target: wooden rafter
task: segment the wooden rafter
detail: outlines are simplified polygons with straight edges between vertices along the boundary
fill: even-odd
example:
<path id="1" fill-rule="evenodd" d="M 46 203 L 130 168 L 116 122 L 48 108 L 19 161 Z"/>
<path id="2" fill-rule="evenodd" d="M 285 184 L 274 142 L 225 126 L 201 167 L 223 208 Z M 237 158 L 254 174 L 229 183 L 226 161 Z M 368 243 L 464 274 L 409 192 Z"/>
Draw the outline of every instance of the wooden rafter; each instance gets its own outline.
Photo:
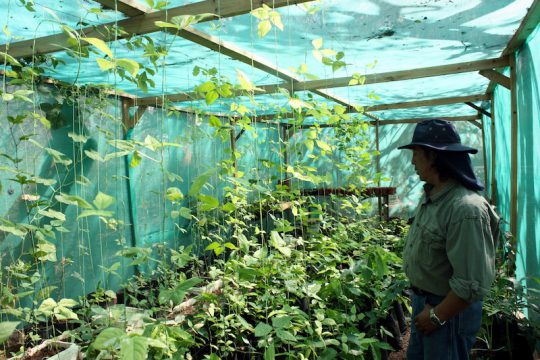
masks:
<path id="1" fill-rule="evenodd" d="M 465 102 L 465 104 L 478 111 L 479 113 L 489 117 L 491 117 L 491 113 L 479 106 L 471 102 Z"/>
<path id="2" fill-rule="evenodd" d="M 171 18 L 181 15 L 193 15 L 207 13 L 211 13 L 215 14 L 219 17 L 224 18 L 249 13 L 253 8 L 257 8 L 265 4 L 271 7 L 275 8 L 308 2 L 313 0 L 234 0 L 220 2 L 220 6 L 217 6 L 215 0 L 207 0 L 185 5 L 173 8 L 140 15 L 128 18 L 123 20 L 111 22 L 97 26 L 83 28 L 80 31 L 81 36 L 98 38 L 108 42 L 114 38 L 108 38 L 109 29 L 116 26 L 122 28 L 124 32 L 116 35 L 115 39 L 122 39 L 134 35 L 138 35 L 150 33 L 163 30 L 154 23 L 157 21 L 170 21 Z M 0 45 L 0 51 L 6 52 L 15 57 L 26 57 L 34 55 L 51 53 L 64 50 L 69 35 L 65 33 L 60 33 L 34 39 L 11 43 L 8 50 L 6 44 Z M 208 18 L 202 21 L 207 21 L 216 18 Z"/>
<path id="3" fill-rule="evenodd" d="M 199 44 L 220 52 L 231 57 L 281 78 L 284 82 L 270 85 L 258 86 L 264 89 L 266 94 L 278 92 L 280 88 L 299 91 L 307 90 L 346 106 L 350 106 L 350 103 L 321 89 L 349 86 L 350 77 L 308 81 L 302 81 L 290 73 L 282 72 L 266 62 L 257 58 L 253 55 L 241 50 L 230 44 L 223 42 L 203 33 L 189 29 L 178 34 Z M 371 74 L 366 76 L 366 84 L 413 79 L 434 76 L 440 76 L 455 73 L 484 70 L 506 66 L 508 62 L 508 57 L 440 66 L 407 70 L 388 73 Z M 177 94 L 165 95 L 165 99 L 176 102 L 186 101 L 201 98 L 192 93 L 181 93 Z M 141 104 L 159 104 L 161 100 L 157 97 L 139 99 Z M 187 32 L 191 32 L 191 36 L 185 36 Z"/>
<path id="4" fill-rule="evenodd" d="M 540 22 L 540 0 L 534 0 L 522 22 L 512 38 L 511 38 L 503 52 L 503 55 L 507 55 L 511 54 L 521 47 Z"/>
<path id="5" fill-rule="evenodd" d="M 121 12 L 127 16 L 132 17 L 149 13 L 154 12 L 154 10 L 136 0 L 93 0 L 101 4 L 104 8 L 114 10 Z"/>
<path id="6" fill-rule="evenodd" d="M 510 89 L 510 78 L 504 75 L 499 72 L 492 69 L 485 69 L 487 70 L 482 70 L 478 73 L 483 76 L 487 78 L 496 84 L 498 84 L 505 87 L 505 88 Z"/>
<path id="7" fill-rule="evenodd" d="M 415 69 L 366 75 L 364 84 L 369 84 L 389 82 L 415 79 L 429 77 L 447 75 L 467 72 L 471 72 L 508 66 L 508 57 L 497 58 L 446 65 Z M 354 78 L 350 77 L 339 77 L 341 78 L 326 79 L 307 81 L 296 84 L 297 90 L 328 89 L 332 88 L 349 86 L 349 82 Z"/>
<path id="8" fill-rule="evenodd" d="M 383 104 L 370 106 L 365 108 L 366 111 L 378 111 L 409 108 L 429 106 L 447 105 L 450 104 L 472 102 L 487 100 L 489 97 L 484 94 L 478 94 L 474 95 L 464 96 L 444 98 L 425 100 L 421 100 L 409 102 L 405 102 L 389 104 Z"/>
<path id="9" fill-rule="evenodd" d="M 406 119 L 384 120 L 372 120 L 368 123 L 373 126 L 380 125 L 410 124 L 413 124 L 430 119 L 431 118 L 410 118 Z M 455 122 L 469 122 L 474 121 L 479 119 L 479 115 L 469 115 L 467 116 L 439 117 L 438 119 L 450 121 Z M 338 125 L 333 124 L 319 124 L 318 127 L 323 128 L 330 128 Z M 313 125 L 301 125 L 296 127 L 296 129 L 307 129 L 313 127 Z"/>

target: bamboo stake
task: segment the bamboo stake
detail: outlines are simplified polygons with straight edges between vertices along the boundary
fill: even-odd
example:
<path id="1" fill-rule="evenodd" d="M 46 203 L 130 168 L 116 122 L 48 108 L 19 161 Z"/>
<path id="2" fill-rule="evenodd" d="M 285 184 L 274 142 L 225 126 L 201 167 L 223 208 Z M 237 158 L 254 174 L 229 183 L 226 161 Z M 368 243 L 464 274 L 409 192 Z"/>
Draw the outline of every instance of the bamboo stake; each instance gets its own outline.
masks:
<path id="1" fill-rule="evenodd" d="M 492 113 L 491 122 L 491 159 L 492 157 L 491 166 L 491 199 L 492 205 L 496 206 L 497 202 L 497 192 L 496 169 L 496 139 L 495 134 L 496 128 L 495 123 L 496 119 L 495 106 L 495 100 L 493 92 L 491 95 L 491 115 Z"/>

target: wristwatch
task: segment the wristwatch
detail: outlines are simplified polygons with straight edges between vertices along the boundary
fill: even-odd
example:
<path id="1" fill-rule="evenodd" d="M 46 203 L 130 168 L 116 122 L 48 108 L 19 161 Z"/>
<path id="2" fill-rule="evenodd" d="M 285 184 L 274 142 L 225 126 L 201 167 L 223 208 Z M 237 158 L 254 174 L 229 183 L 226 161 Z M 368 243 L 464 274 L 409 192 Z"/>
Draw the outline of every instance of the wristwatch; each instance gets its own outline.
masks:
<path id="1" fill-rule="evenodd" d="M 444 326 L 446 323 L 446 321 L 441 321 L 435 312 L 435 308 L 431 308 L 429 312 L 429 316 L 432 323 L 437 326 Z"/>

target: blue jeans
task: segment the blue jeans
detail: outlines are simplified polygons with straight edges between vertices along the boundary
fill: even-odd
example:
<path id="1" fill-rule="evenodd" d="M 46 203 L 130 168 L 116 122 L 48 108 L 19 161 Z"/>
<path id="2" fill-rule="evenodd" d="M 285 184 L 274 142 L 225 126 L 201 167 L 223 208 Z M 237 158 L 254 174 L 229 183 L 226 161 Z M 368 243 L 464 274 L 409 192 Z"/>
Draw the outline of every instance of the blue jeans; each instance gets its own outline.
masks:
<path id="1" fill-rule="evenodd" d="M 480 328 L 482 317 L 482 300 L 472 304 L 466 309 L 451 319 L 443 326 L 439 328 L 429 335 L 425 335 L 417 330 L 412 320 L 411 323 L 411 332 L 407 354 L 407 360 L 465 360 L 469 359 L 469 353 L 476 340 L 476 335 Z M 412 301 L 413 319 L 423 310 L 426 303 L 434 306 L 442 302 L 445 296 L 429 295 L 422 296 L 413 294 Z"/>

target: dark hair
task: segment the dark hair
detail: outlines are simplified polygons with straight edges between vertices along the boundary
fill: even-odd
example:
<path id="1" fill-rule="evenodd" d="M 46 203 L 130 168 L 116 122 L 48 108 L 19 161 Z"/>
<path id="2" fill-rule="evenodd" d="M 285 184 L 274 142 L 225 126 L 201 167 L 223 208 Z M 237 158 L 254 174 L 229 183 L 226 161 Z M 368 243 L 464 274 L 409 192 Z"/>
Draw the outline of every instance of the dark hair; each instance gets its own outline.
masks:
<path id="1" fill-rule="evenodd" d="M 484 189 L 484 187 L 476 177 L 473 170 L 471 161 L 468 153 L 464 152 L 459 152 L 437 151 L 431 150 L 435 155 L 433 166 L 438 173 L 440 180 L 445 181 L 449 179 L 452 179 L 457 181 L 467 188 L 474 191 L 480 191 Z"/>

